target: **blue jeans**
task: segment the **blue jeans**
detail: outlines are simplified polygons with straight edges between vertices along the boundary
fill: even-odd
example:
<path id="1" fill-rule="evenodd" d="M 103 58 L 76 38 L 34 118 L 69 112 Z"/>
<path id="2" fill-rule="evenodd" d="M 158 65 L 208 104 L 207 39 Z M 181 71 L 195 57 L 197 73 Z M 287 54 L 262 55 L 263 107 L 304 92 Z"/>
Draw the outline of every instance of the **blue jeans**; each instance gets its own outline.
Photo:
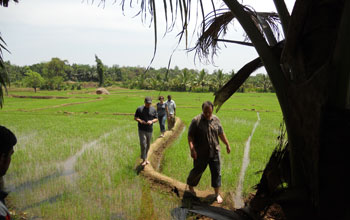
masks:
<path id="1" fill-rule="evenodd" d="M 165 128 L 166 114 L 164 115 L 158 115 L 158 119 L 160 127 L 160 130 L 163 134 L 165 132 Z"/>

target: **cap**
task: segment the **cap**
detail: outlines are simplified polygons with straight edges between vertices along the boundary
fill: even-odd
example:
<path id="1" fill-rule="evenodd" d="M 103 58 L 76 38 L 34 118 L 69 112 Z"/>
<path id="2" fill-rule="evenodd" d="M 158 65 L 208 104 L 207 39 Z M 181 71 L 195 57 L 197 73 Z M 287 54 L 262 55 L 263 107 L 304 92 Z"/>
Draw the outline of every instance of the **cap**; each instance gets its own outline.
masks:
<path id="1" fill-rule="evenodd" d="M 147 96 L 145 99 L 145 103 L 151 104 L 152 102 L 152 101 L 151 97 Z"/>

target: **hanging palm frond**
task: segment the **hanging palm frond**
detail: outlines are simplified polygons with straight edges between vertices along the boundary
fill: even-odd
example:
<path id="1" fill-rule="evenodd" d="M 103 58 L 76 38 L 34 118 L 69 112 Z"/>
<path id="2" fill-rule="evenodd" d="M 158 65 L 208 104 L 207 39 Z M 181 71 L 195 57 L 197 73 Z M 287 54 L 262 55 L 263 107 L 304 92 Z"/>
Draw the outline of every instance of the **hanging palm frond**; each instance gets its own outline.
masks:
<path id="1" fill-rule="evenodd" d="M 210 13 L 205 17 L 202 23 L 202 30 L 199 35 L 200 36 L 195 46 L 191 50 L 196 50 L 196 55 L 202 60 L 206 59 L 211 53 L 212 57 L 217 54 L 217 49 L 219 49 L 216 39 L 225 36 L 227 32 L 227 28 L 231 21 L 235 18 L 234 14 L 230 11 L 226 9 L 219 9 Z"/>
<path id="2" fill-rule="evenodd" d="M 7 7 L 8 7 L 8 4 L 10 0 L 0 0 L 0 6 Z M 18 3 L 18 0 L 12 0 L 17 3 Z"/>
<path id="3" fill-rule="evenodd" d="M 252 45 L 248 42 L 235 41 L 225 40 L 218 39 L 225 36 L 227 32 L 228 26 L 235 18 L 235 15 L 228 9 L 218 9 L 208 14 L 203 20 L 202 25 L 202 30 L 200 31 L 198 40 L 195 46 L 189 50 L 196 50 L 196 57 L 197 55 L 201 61 L 208 61 L 209 54 L 213 63 L 213 58 L 217 53 L 217 51 L 221 48 L 217 45 L 219 41 L 242 44 L 243 45 Z M 278 14 L 274 13 L 260 12 L 256 12 L 247 6 L 243 6 L 245 11 L 249 14 L 256 26 L 263 36 L 267 38 L 280 39 L 279 19 Z M 267 36 L 265 28 L 272 29 L 272 36 Z M 250 40 L 246 37 L 245 41 Z M 278 42 L 277 41 L 272 46 Z"/>
<path id="4" fill-rule="evenodd" d="M 3 101 L 4 89 L 6 93 L 7 92 L 7 88 L 6 85 L 9 84 L 9 81 L 6 69 L 4 64 L 2 50 L 5 50 L 9 52 L 6 47 L 6 43 L 5 43 L 0 34 L 0 107 L 1 109 L 3 105 Z"/>

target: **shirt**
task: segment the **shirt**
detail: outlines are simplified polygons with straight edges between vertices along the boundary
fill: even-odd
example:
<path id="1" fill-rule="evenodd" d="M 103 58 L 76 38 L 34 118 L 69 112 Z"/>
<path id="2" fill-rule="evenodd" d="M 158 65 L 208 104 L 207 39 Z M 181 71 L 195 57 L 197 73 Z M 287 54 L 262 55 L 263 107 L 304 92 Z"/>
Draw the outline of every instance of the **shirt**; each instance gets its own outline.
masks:
<path id="1" fill-rule="evenodd" d="M 164 116 L 166 113 L 166 103 L 165 105 L 164 101 L 162 105 L 159 101 L 159 103 L 157 103 L 157 110 L 158 116 Z"/>
<path id="2" fill-rule="evenodd" d="M 220 121 L 218 117 L 212 114 L 212 118 L 209 120 L 206 119 L 203 114 L 201 114 L 194 117 L 189 127 L 188 136 L 192 138 L 195 150 L 196 150 L 198 158 L 209 157 L 211 158 L 215 156 L 220 149 L 219 140 L 219 135 L 223 134 L 223 129 Z"/>
<path id="3" fill-rule="evenodd" d="M 166 102 L 167 108 L 168 106 L 168 111 L 170 115 L 174 115 L 176 107 L 175 101 L 171 100 L 169 101 L 168 99 Z"/>
<path id="4" fill-rule="evenodd" d="M 151 107 L 147 108 L 145 106 L 141 106 L 139 107 L 138 107 L 135 113 L 135 117 L 140 119 L 146 122 L 150 120 L 156 119 L 158 117 L 157 112 L 154 107 L 150 106 Z M 153 124 L 150 125 L 146 124 L 141 124 L 139 121 L 138 124 L 138 129 L 144 131 L 148 132 L 152 132 L 153 130 Z"/>

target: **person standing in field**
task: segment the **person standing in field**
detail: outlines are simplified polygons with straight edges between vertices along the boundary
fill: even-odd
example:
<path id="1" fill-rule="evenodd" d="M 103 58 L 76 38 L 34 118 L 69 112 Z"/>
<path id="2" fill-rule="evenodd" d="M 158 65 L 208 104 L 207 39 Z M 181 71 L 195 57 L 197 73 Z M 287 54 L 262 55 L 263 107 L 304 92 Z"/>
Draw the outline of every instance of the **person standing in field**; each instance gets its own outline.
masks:
<path id="1" fill-rule="evenodd" d="M 165 129 L 165 123 L 167 115 L 166 112 L 167 106 L 164 101 L 164 97 L 163 96 L 159 96 L 159 102 L 157 104 L 157 109 L 158 119 L 160 127 L 161 135 L 159 136 L 164 137 Z"/>
<path id="2" fill-rule="evenodd" d="M 7 171 L 11 162 L 11 157 L 14 152 L 14 146 L 16 145 L 17 141 L 17 140 L 14 134 L 8 129 L 6 127 L 0 126 L 0 174 L 1 180 Z M 0 191 L 0 219 L 10 220 L 11 219 L 9 211 L 6 206 L 5 203 L 5 199 L 7 195 L 7 193 L 3 191 L 3 187 Z"/>
<path id="3" fill-rule="evenodd" d="M 158 121 L 157 116 L 157 111 L 151 106 L 152 102 L 152 101 L 151 97 L 146 97 L 144 101 L 144 105 L 137 108 L 134 118 L 134 120 L 138 122 L 138 130 L 140 143 L 141 151 L 142 167 L 150 163 L 147 159 L 148 151 L 149 150 L 152 137 L 153 129 L 153 124 L 157 122 Z"/>
<path id="4" fill-rule="evenodd" d="M 166 113 L 167 111 L 168 128 L 168 130 L 170 130 L 174 127 L 175 123 L 176 109 L 176 105 L 174 99 L 173 101 L 171 95 L 169 95 L 167 96 L 168 100 L 166 102 L 167 108 Z"/>
<path id="5" fill-rule="evenodd" d="M 202 175 L 208 164 L 211 172 L 211 185 L 214 189 L 217 202 L 222 204 L 223 199 L 219 193 L 219 191 L 221 184 L 220 150 L 219 139 L 225 144 L 227 153 L 229 154 L 231 150 L 230 146 L 218 117 L 212 114 L 213 112 L 213 104 L 209 101 L 207 101 L 202 104 L 202 113 L 194 117 L 189 127 L 188 136 L 188 142 L 194 167 L 190 172 L 187 180 L 187 184 L 191 193 L 195 195 L 194 187 L 198 185 Z"/>

